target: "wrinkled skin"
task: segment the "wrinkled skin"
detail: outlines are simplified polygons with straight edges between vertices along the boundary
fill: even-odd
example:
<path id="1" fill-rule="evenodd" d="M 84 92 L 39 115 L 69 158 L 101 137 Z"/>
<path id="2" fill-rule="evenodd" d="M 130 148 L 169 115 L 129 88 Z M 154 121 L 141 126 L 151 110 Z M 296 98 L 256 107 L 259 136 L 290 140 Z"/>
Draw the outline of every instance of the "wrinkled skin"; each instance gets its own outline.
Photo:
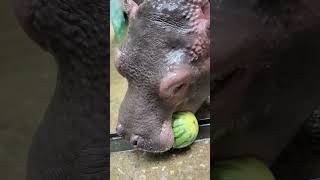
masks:
<path id="1" fill-rule="evenodd" d="M 16 0 L 14 4 L 16 16 L 24 31 L 36 42 L 55 57 L 58 68 L 58 73 L 56 89 L 47 111 L 34 136 L 30 149 L 27 164 L 27 180 L 58 180 L 75 179 L 79 180 L 86 179 L 109 179 L 107 162 L 108 154 L 107 122 L 108 108 L 108 77 L 107 64 L 109 56 L 107 52 L 108 46 L 108 23 L 107 7 L 110 2 L 98 0 L 28 0 Z"/>
<path id="2" fill-rule="evenodd" d="M 320 98 L 320 74 L 320 23 L 319 19 L 320 5 L 319 1 L 292 0 L 266 1 L 262 0 L 246 1 L 227 0 L 225 1 L 214 1 L 213 9 L 214 39 L 213 54 L 211 86 L 212 93 L 211 97 L 215 123 L 212 131 L 213 135 L 213 161 L 228 159 L 244 156 L 254 156 L 271 165 L 278 179 L 303 179 L 320 177 L 320 165 L 319 151 L 312 152 L 312 145 L 307 141 L 299 145 L 293 140 L 297 135 L 312 112 L 319 106 Z M 287 145 L 296 149 L 285 151 L 290 153 L 280 155 Z M 320 123 L 319 118 L 316 123 Z M 280 157 L 280 161 L 275 160 Z M 309 163 L 308 167 L 305 163 Z"/>
<path id="3" fill-rule="evenodd" d="M 117 129 L 117 133 L 123 136 L 140 150 L 151 152 L 161 152 L 169 150 L 174 144 L 173 135 L 171 124 L 172 122 L 172 113 L 176 111 L 190 111 L 195 113 L 207 98 L 209 94 L 209 79 L 210 63 L 209 48 L 210 44 L 209 37 L 209 9 L 210 3 L 204 0 L 197 3 L 188 0 L 146 1 L 139 5 L 133 1 L 129 0 L 124 3 L 129 20 L 129 31 L 127 36 L 119 48 L 117 57 L 115 61 L 115 65 L 120 74 L 126 78 L 128 82 L 128 90 L 122 103 L 120 108 Z"/>

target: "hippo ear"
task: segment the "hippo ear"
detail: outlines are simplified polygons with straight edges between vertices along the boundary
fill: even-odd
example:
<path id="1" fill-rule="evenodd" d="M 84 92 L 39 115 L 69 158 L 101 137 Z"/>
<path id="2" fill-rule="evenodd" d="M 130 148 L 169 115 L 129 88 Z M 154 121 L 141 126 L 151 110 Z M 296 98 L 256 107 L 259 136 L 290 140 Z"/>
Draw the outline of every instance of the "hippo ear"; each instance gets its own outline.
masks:
<path id="1" fill-rule="evenodd" d="M 133 20 L 135 17 L 139 7 L 137 3 L 135 2 L 133 1 L 135 0 L 123 0 L 123 7 L 125 12 L 128 16 L 129 20 L 129 22 Z"/>
<path id="2" fill-rule="evenodd" d="M 191 18 L 191 21 L 193 21 L 194 29 L 195 27 L 196 32 L 200 34 L 203 33 L 209 34 L 210 28 L 210 1 L 208 0 L 201 0 L 198 2 L 196 2 L 194 7 L 197 7 L 196 11 L 196 16 L 195 14 L 193 18 Z"/>
<path id="3" fill-rule="evenodd" d="M 206 3 L 204 3 L 201 9 L 202 9 L 203 17 L 204 20 L 203 21 L 204 31 L 205 29 L 206 33 L 209 33 L 210 29 L 210 3 L 209 1 Z"/>
<path id="4" fill-rule="evenodd" d="M 203 11 L 204 16 L 206 20 L 205 25 L 207 31 L 209 32 L 210 30 L 210 0 L 207 4 L 206 2 L 202 9 Z"/>
<path id="5" fill-rule="evenodd" d="M 160 89 L 159 94 L 160 98 L 167 102 L 171 104 L 176 104 L 180 103 L 187 94 L 189 88 L 191 77 L 191 71 L 190 67 L 181 67 L 183 68 L 176 69 L 170 72 L 163 78 L 162 79 L 160 85 Z"/>

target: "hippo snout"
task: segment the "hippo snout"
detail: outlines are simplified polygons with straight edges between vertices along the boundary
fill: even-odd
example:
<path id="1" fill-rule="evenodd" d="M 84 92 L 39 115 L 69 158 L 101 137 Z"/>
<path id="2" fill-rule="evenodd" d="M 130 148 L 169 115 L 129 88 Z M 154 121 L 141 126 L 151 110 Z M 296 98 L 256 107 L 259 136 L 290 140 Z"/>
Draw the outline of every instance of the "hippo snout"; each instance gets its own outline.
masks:
<path id="1" fill-rule="evenodd" d="M 125 139 L 129 139 L 129 141 L 132 145 L 137 146 L 138 144 L 138 140 L 140 145 L 142 140 L 143 141 L 142 137 L 138 135 L 133 134 L 131 135 Z M 124 129 L 122 124 L 118 124 L 116 128 L 116 131 L 119 136 L 126 137 L 125 134 L 125 129 Z"/>
<path id="2" fill-rule="evenodd" d="M 139 135 L 133 132 L 130 132 L 129 129 L 124 128 L 124 126 L 120 123 L 118 123 L 116 130 L 117 134 L 127 140 L 136 148 L 143 151 L 156 153 L 159 152 L 163 152 L 167 151 L 173 147 L 174 141 L 174 137 L 171 125 L 171 121 L 168 120 L 163 123 L 160 133 L 161 134 L 155 135 L 151 134 L 146 136 L 146 134 L 142 135 Z"/>

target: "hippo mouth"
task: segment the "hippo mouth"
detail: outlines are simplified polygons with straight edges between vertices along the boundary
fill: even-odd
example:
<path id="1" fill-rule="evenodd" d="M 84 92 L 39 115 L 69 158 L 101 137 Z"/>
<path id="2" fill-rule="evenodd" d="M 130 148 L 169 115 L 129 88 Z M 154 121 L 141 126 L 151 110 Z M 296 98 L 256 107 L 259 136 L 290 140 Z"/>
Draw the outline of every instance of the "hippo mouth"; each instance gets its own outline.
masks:
<path id="1" fill-rule="evenodd" d="M 165 120 L 163 124 L 162 123 L 161 131 L 158 137 L 158 142 L 156 146 L 157 147 L 151 147 L 153 146 L 149 144 L 151 143 L 146 142 L 140 137 L 136 136 L 136 139 L 130 139 L 130 143 L 132 144 L 134 148 L 140 151 L 151 153 L 162 153 L 168 151 L 173 148 L 174 144 L 174 136 L 172 126 L 172 118 L 167 119 L 169 120 Z"/>
<path id="2" fill-rule="evenodd" d="M 138 137 L 136 137 L 138 138 L 133 140 L 131 137 L 130 142 L 133 146 L 137 150 L 150 153 L 162 153 L 166 152 L 170 150 L 174 147 L 175 141 L 175 139 L 173 129 L 173 118 L 172 118 L 174 113 L 171 113 L 171 114 L 170 118 L 169 118 L 163 122 L 160 133 L 158 136 L 158 140 L 156 144 L 148 143 L 142 143 L 143 139 Z M 186 110 L 182 112 L 190 112 L 190 110 L 188 111 Z M 153 144 L 153 148 L 152 146 Z"/>
<path id="3" fill-rule="evenodd" d="M 154 147 L 147 148 L 149 147 L 148 145 L 142 146 L 145 144 L 143 144 L 139 146 L 139 141 L 138 139 L 137 144 L 134 144 L 133 147 L 140 151 L 151 153 L 162 153 L 168 151 L 173 148 L 174 142 L 174 138 L 172 126 L 172 118 L 169 119 L 171 120 L 167 120 L 162 124 L 161 131 L 158 137 L 159 141 L 158 141 L 159 143 L 157 144 L 158 148 L 152 148 Z"/>

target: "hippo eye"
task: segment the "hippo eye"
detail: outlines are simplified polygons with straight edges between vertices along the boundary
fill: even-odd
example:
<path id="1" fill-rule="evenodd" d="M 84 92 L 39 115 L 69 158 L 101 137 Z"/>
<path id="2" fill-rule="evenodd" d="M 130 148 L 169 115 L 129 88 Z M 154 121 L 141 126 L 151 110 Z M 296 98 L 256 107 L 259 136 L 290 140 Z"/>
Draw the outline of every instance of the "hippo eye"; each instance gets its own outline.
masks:
<path id="1" fill-rule="evenodd" d="M 168 88 L 167 90 L 162 92 L 162 98 L 167 101 L 171 103 L 169 104 L 174 104 L 178 103 L 184 98 L 187 93 L 188 89 L 188 84 L 186 83 L 180 83 L 182 84 L 174 85 L 173 86 Z"/>
<path id="2" fill-rule="evenodd" d="M 171 104 L 176 104 L 182 101 L 187 94 L 189 88 L 189 84 L 191 76 L 191 72 L 190 67 L 186 67 L 178 69 L 177 69 L 172 72 L 168 73 L 161 81 L 159 94 L 162 99 Z"/>
<path id="3" fill-rule="evenodd" d="M 181 90 L 187 86 L 185 85 L 187 84 L 183 83 L 179 85 L 175 87 L 174 86 L 173 93 L 177 93 Z"/>

